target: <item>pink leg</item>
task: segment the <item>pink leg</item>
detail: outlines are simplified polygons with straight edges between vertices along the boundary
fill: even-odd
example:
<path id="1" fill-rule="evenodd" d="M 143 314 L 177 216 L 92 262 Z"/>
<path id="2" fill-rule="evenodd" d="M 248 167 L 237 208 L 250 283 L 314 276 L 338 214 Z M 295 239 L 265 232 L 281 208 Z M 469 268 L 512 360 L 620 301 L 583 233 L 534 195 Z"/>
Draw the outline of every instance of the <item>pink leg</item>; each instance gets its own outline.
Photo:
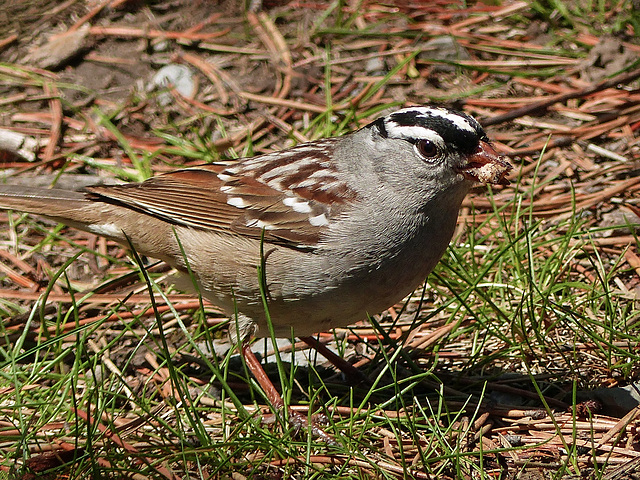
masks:
<path id="1" fill-rule="evenodd" d="M 281 396 L 267 375 L 262 366 L 251 349 L 249 342 L 246 341 L 242 343 L 241 352 L 249 369 L 254 376 L 266 395 L 268 400 L 277 412 L 284 407 L 284 402 Z M 311 429 L 312 434 L 328 444 L 336 444 L 335 440 L 318 426 L 313 423 L 307 416 L 295 411 L 289 410 L 289 420 L 294 427 L 298 429 L 308 429 L 311 422 Z"/>

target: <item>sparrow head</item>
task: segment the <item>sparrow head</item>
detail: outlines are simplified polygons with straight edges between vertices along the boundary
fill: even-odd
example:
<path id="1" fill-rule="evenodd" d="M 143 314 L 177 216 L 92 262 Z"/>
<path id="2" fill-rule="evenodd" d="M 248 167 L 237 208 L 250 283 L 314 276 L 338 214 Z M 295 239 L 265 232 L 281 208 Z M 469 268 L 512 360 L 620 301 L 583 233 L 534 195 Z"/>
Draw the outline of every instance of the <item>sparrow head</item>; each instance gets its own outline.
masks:
<path id="1" fill-rule="evenodd" d="M 428 167 L 425 171 L 435 175 L 441 168 L 443 172 L 453 173 L 453 180 L 476 183 L 509 184 L 506 176 L 513 167 L 495 151 L 481 125 L 472 117 L 462 112 L 439 107 L 417 106 L 402 109 L 380 118 L 367 126 L 376 130 L 379 136 L 385 139 L 396 139 L 408 142 L 419 159 Z"/>

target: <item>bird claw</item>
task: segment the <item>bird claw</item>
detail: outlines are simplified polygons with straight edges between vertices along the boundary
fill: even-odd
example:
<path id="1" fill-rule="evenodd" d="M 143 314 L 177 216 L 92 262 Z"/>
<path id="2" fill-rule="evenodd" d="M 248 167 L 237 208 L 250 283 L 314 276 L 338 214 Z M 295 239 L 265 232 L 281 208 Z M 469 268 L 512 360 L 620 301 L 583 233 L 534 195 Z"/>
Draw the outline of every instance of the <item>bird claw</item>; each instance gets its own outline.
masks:
<path id="1" fill-rule="evenodd" d="M 310 431 L 313 438 L 316 438 L 325 443 L 332 446 L 337 446 L 338 442 L 330 435 L 324 431 L 322 427 L 318 425 L 318 421 L 326 422 L 326 415 L 314 415 L 310 418 L 306 415 L 288 408 L 288 424 L 294 428 L 294 435 L 298 435 L 302 431 Z M 278 413 L 273 413 L 262 416 L 261 423 L 264 425 L 272 425 L 276 423 Z"/>

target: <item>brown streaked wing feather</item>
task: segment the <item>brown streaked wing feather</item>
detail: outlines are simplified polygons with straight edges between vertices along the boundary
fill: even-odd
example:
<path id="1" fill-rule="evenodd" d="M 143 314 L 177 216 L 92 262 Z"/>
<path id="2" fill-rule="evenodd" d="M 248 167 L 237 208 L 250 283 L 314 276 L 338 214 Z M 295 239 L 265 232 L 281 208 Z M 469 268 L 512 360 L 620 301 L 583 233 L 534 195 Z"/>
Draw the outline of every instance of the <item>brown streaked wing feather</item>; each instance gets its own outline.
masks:
<path id="1" fill-rule="evenodd" d="M 213 172 L 203 172 L 199 175 L 187 170 L 182 170 L 149 179 L 141 183 L 107 186 L 90 187 L 86 189 L 92 194 L 98 195 L 100 200 L 117 203 L 163 219 L 171 223 L 202 228 L 224 229 L 225 225 L 231 223 L 237 215 L 236 209 L 226 204 L 225 197 L 219 190 L 220 181 Z"/>
<path id="2" fill-rule="evenodd" d="M 307 198 L 296 191 L 283 192 L 264 183 L 249 175 L 247 170 L 239 172 L 226 169 L 239 163 L 221 162 L 177 171 L 152 178 L 141 183 L 109 186 L 88 187 L 87 191 L 97 199 L 122 205 L 167 221 L 173 224 L 240 234 L 259 239 L 265 226 L 265 241 L 279 244 L 298 249 L 312 249 L 318 242 L 324 226 L 313 226 L 309 220 L 310 215 L 330 215 L 331 206 Z M 299 213 L 282 202 L 287 197 L 299 198 L 310 205 L 312 213 Z M 339 210 L 341 206 L 337 204 L 333 210 Z"/>

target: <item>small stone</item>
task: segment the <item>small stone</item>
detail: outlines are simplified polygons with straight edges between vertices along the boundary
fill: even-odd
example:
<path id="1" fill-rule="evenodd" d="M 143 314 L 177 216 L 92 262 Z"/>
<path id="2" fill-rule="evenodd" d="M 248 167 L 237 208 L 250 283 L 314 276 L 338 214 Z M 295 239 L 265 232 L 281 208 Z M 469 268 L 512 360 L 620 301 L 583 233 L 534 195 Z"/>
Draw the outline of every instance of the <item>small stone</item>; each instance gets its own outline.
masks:
<path id="1" fill-rule="evenodd" d="M 171 85 L 175 88 L 178 93 L 187 98 L 191 98 L 195 95 L 196 89 L 193 72 L 186 65 L 170 64 L 160 69 L 153 77 L 151 81 L 149 90 L 160 88 L 165 88 Z M 169 92 L 163 92 L 158 95 L 158 102 L 162 105 L 168 105 L 174 100 Z"/>
<path id="2" fill-rule="evenodd" d="M 36 48 L 27 55 L 25 59 L 26 63 L 31 63 L 36 65 L 41 68 L 55 70 L 61 69 L 87 49 L 87 38 L 90 27 L 88 23 L 76 30 L 51 36 L 45 44 Z"/>
<path id="3" fill-rule="evenodd" d="M 368 73 L 376 73 L 385 71 L 385 65 L 383 60 L 378 57 L 369 59 L 366 63 L 365 68 Z"/>
<path id="4" fill-rule="evenodd" d="M 470 56 L 466 49 L 457 42 L 454 37 L 448 36 L 439 36 L 432 39 L 422 45 L 420 53 L 418 55 L 418 59 L 423 60 L 440 60 L 450 62 L 458 62 L 470 59 Z M 451 71 L 455 69 L 454 65 L 441 64 L 436 67 L 442 71 Z"/>
<path id="5" fill-rule="evenodd" d="M 608 229 L 601 232 L 601 236 L 606 237 L 617 235 L 627 235 L 635 233 L 640 225 L 640 217 L 629 210 L 622 207 L 602 215 L 602 219 L 598 225 L 598 227 Z"/>

